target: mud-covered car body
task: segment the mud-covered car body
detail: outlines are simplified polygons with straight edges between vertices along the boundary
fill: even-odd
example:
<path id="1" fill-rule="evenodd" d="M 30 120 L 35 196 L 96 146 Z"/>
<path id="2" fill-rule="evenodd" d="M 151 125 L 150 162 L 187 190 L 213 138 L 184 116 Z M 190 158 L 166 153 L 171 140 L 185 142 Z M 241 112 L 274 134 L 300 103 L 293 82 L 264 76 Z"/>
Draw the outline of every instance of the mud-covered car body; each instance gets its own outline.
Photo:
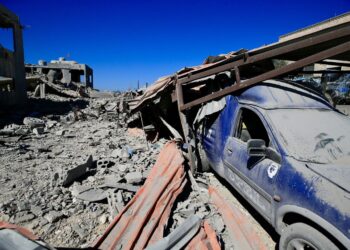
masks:
<path id="1" fill-rule="evenodd" d="M 197 134 L 210 165 L 218 174 L 224 178 L 277 230 L 280 234 L 288 224 L 300 221 L 315 226 L 333 240 L 339 242 L 350 250 L 350 119 L 337 111 L 326 102 L 323 98 L 303 89 L 281 82 L 267 81 L 248 89 L 237 95 L 226 96 L 226 107 L 215 115 L 204 120 L 202 128 Z"/>

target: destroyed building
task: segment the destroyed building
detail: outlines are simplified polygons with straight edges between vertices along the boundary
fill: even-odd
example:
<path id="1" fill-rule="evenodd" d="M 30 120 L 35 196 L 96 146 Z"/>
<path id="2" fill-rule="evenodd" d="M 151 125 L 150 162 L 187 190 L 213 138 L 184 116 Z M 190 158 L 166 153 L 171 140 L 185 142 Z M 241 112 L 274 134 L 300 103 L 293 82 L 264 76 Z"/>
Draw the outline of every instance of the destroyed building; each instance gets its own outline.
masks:
<path id="1" fill-rule="evenodd" d="M 0 42 L 0 104 L 8 106 L 8 105 L 23 104 L 26 102 L 26 84 L 25 80 L 24 57 L 23 47 L 22 30 L 22 26 L 20 22 L 18 17 L 12 12 L 2 5 L 0 3 L 0 29 L 5 29 L 9 30 L 12 34 L 12 41 L 13 49 L 5 48 Z"/>
<path id="2" fill-rule="evenodd" d="M 25 64 L 27 86 L 29 91 L 34 91 L 34 96 L 44 98 L 47 92 L 52 92 L 56 94 L 73 97 L 84 96 L 88 96 L 88 93 L 96 92 L 93 88 L 93 69 L 85 64 L 80 64 L 75 61 L 67 61 L 62 56 L 57 60 L 53 60 L 48 63 L 44 60 L 40 60 L 37 65 L 29 64 Z"/>
<path id="3" fill-rule="evenodd" d="M 74 61 L 67 61 L 62 56 L 57 60 L 52 60 L 49 62 L 42 60 L 39 61 L 38 64 L 26 64 L 25 67 L 26 73 L 30 75 L 43 75 L 47 77 L 50 82 L 58 81 L 64 84 L 68 85 L 72 83 L 79 83 L 87 87 L 93 88 L 93 72 L 92 68 L 85 64 L 80 64 Z"/>

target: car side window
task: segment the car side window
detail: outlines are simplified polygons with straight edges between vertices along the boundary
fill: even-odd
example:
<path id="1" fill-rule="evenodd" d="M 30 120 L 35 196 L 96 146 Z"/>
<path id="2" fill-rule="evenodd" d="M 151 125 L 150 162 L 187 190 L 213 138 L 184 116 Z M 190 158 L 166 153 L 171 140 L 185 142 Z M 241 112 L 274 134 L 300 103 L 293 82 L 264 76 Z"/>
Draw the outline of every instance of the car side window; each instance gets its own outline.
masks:
<path id="1" fill-rule="evenodd" d="M 249 109 L 243 108 L 241 108 L 239 116 L 238 122 L 234 136 L 244 142 L 246 142 L 250 139 L 263 139 L 268 147 L 270 144 L 270 140 L 266 129 L 263 123 L 257 114 L 253 111 Z"/>

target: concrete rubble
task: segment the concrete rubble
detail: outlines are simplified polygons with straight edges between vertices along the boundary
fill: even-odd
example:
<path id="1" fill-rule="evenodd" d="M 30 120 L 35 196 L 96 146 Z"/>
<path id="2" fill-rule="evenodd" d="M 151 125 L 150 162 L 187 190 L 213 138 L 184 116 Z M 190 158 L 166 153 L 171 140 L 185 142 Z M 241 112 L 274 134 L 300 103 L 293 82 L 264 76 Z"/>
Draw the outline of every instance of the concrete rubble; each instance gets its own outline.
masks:
<path id="1" fill-rule="evenodd" d="M 143 186 L 161 150 L 168 141 L 163 138 L 157 138 L 151 142 L 146 140 L 146 134 L 139 128 L 128 128 L 127 120 L 131 117 L 125 109 L 120 113 L 121 100 L 115 96 L 86 99 L 87 105 L 83 108 L 74 107 L 63 114 L 39 109 L 34 112 L 18 115 L 8 122 L 0 131 L 0 156 L 2 167 L 0 177 L 0 220 L 19 225 L 29 229 L 53 246 L 66 247 L 88 247 L 98 240 L 111 222 L 121 213 Z M 217 210 L 211 203 L 206 185 L 210 183 L 207 174 L 195 177 L 186 172 L 187 184 L 183 184 L 184 189 L 179 195 L 172 198 L 175 202 L 167 217 L 163 218 L 165 223 L 164 233 L 160 232 L 158 237 L 170 236 L 166 239 L 172 242 L 179 237 L 175 230 L 181 226 L 186 227 L 184 223 L 193 216 L 204 222 L 197 230 L 203 240 L 211 229 L 215 231 L 214 238 L 207 238 L 219 242 L 223 246 L 234 246 L 224 222 Z M 46 100 L 69 101 L 69 98 L 47 95 Z"/>
<path id="2" fill-rule="evenodd" d="M 133 137 L 128 135 L 125 119 L 127 113 L 119 113 L 118 108 L 119 103 L 114 97 L 109 99 L 101 98 L 88 100 L 89 104 L 86 108 L 80 109 L 57 115 L 53 113 L 44 114 L 39 110 L 30 114 L 19 114 L 14 121 L 0 130 L 0 157 L 2 167 L 0 177 L 0 220 L 20 225 L 29 229 L 51 244 L 57 246 L 78 247 L 90 244 L 99 237 L 115 214 L 110 217 L 111 203 L 118 213 L 133 196 L 145 179 L 160 149 L 166 141 L 162 140 L 149 146 L 149 150 L 142 150 L 147 148 L 145 138 Z M 70 101 L 66 98 L 50 95 L 45 98 L 57 100 Z M 105 109 L 106 104 L 109 108 Z M 114 196 L 110 197 L 111 192 Z"/>

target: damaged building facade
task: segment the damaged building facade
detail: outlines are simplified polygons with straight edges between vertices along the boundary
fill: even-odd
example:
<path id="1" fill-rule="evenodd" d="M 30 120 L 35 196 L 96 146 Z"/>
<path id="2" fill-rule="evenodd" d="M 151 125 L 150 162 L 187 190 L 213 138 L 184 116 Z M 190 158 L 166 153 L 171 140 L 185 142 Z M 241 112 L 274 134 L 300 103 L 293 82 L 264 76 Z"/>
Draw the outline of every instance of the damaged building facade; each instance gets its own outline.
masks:
<path id="1" fill-rule="evenodd" d="M 47 61 L 41 60 L 36 64 L 25 64 L 26 74 L 37 75 L 42 75 L 46 76 L 49 82 L 59 81 L 60 83 L 68 85 L 72 83 L 80 83 L 86 87 L 93 88 L 93 72 L 92 68 L 85 64 L 80 64 L 75 61 L 67 61 L 62 56 L 57 60 L 53 60 L 48 63 Z"/>
<path id="2" fill-rule="evenodd" d="M 6 29 L 12 31 L 12 40 L 13 50 L 6 48 L 0 43 L 0 104 L 8 106 L 9 105 L 23 104 L 26 100 L 26 85 L 25 80 L 24 57 L 23 46 L 22 31 L 22 27 L 18 17 L 4 6 L 0 5 L 0 29 Z"/>

